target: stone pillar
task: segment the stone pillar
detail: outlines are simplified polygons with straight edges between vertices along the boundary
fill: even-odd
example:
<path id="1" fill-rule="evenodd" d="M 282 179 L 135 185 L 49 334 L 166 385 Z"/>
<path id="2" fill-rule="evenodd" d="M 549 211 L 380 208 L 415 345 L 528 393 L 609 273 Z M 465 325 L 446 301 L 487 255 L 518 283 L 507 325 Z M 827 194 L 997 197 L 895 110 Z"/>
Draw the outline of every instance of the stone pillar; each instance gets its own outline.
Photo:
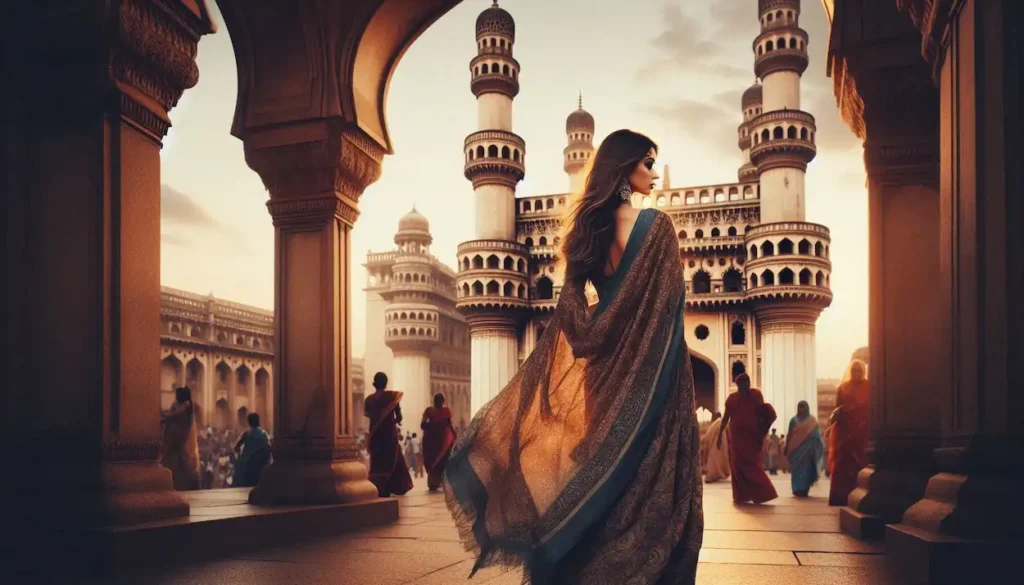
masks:
<path id="1" fill-rule="evenodd" d="M 923 32 L 923 48 L 939 82 L 941 139 L 938 294 L 946 311 L 945 327 L 940 332 L 948 350 L 938 361 L 949 382 L 936 394 L 942 422 L 942 445 L 934 453 L 938 471 L 928 482 L 924 497 L 908 508 L 899 524 L 890 525 L 885 534 L 887 553 L 909 583 L 971 583 L 998 582 L 1011 572 L 1024 545 L 1024 426 L 1024 402 L 1021 398 L 1021 365 L 1024 361 L 1024 240 L 1020 231 L 1024 216 L 1024 185 L 1021 105 L 1024 101 L 1024 47 L 1018 31 L 1024 20 L 1024 6 L 1015 0 L 946 0 L 932 3 L 906 2 L 910 16 Z"/>
<path id="2" fill-rule="evenodd" d="M 518 344 L 515 321 L 502 317 L 468 316 L 471 334 L 471 416 L 496 396 L 503 389 L 516 373 L 518 369 Z"/>
<path id="3" fill-rule="evenodd" d="M 807 401 L 812 413 L 817 413 L 816 365 L 815 356 L 815 324 L 821 309 L 793 307 L 775 314 L 771 312 L 760 312 L 758 316 L 762 326 L 763 375 L 764 379 L 761 386 L 766 401 L 771 403 L 778 417 L 772 426 L 785 435 L 790 420 L 797 414 L 797 404 L 802 400 Z M 727 378 L 731 371 L 727 368 L 724 373 Z"/>
<path id="4" fill-rule="evenodd" d="M 421 418 L 426 408 L 432 404 L 430 361 L 429 345 L 424 347 L 425 351 L 395 351 L 393 358 L 393 375 L 389 381 L 389 389 L 400 391 L 404 393 L 400 406 L 403 416 L 402 428 L 407 431 L 419 433 Z"/>
<path id="5" fill-rule="evenodd" d="M 4 370 L 8 378 L 0 398 L 0 440 L 6 445 L 11 479 L 0 486 L 8 518 L 21 528 L 60 527 L 68 539 L 65 546 L 46 543 L 72 555 L 95 544 L 76 531 L 187 516 L 190 507 L 173 489 L 170 471 L 157 463 L 160 445 L 159 345 L 160 341 L 160 147 L 170 124 L 168 114 L 184 90 L 197 83 L 196 50 L 199 37 L 213 30 L 204 9 L 170 0 L 75 3 L 54 10 L 51 3 L 20 3 L 12 9 L 4 37 L 7 79 L 3 99 L 5 261 Z M 14 529 L 22 546 L 32 546 L 34 531 Z M 103 562 L 94 551 L 83 556 L 83 562 Z"/>
<path id="6" fill-rule="evenodd" d="M 353 430 L 353 412 L 350 393 L 350 306 L 348 298 L 351 266 L 350 231 L 358 214 L 356 203 L 364 188 L 379 177 L 383 150 L 360 130 L 328 119 L 251 132 L 245 139 L 246 161 L 259 173 L 270 193 L 269 208 L 275 228 L 275 343 L 274 370 L 276 374 L 274 460 L 250 495 L 250 502 L 257 505 L 346 503 L 378 498 L 376 488 L 368 481 L 366 468 L 359 462 Z"/>
<path id="7" fill-rule="evenodd" d="M 842 116 L 864 142 L 869 202 L 869 344 L 872 361 L 870 369 L 871 466 L 863 470 L 840 518 L 843 531 L 862 537 L 881 537 L 886 523 L 898 521 L 907 507 L 920 497 L 934 468 L 931 451 L 940 444 L 941 426 L 940 398 L 950 381 L 942 366 L 946 349 L 942 333 L 947 312 L 938 293 L 929 294 L 940 271 L 938 243 L 939 202 L 938 191 L 938 97 L 927 65 L 920 56 L 920 36 L 894 4 L 845 2 L 835 6 L 831 70 Z"/>

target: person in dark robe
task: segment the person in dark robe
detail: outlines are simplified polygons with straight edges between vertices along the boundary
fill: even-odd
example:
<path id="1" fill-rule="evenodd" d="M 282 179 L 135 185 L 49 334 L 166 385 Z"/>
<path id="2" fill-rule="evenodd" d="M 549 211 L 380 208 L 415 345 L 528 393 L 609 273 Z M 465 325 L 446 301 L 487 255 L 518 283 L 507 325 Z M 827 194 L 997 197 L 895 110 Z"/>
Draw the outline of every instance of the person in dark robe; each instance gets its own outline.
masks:
<path id="1" fill-rule="evenodd" d="M 867 464 L 866 453 L 870 436 L 869 417 L 869 388 L 866 365 L 860 359 L 853 359 L 848 367 L 843 380 L 837 390 L 836 407 L 831 417 L 833 424 L 830 439 L 830 456 L 831 478 L 829 506 L 845 506 L 850 494 L 856 487 L 858 474 Z"/>
<path id="2" fill-rule="evenodd" d="M 738 391 L 729 395 L 726 401 L 725 411 L 717 442 L 720 446 L 722 433 L 727 426 L 729 430 L 729 460 L 731 468 L 733 499 L 735 503 L 752 502 L 757 505 L 774 499 L 778 496 L 774 486 L 763 468 L 764 441 L 770 427 L 777 417 L 771 405 L 766 403 L 760 390 L 750 386 L 749 374 L 741 373 L 735 379 Z"/>
<path id="3" fill-rule="evenodd" d="M 174 488 L 180 491 L 196 490 L 201 488 L 200 475 L 200 461 L 197 432 L 195 424 L 194 406 L 189 386 L 183 386 L 175 389 L 175 401 L 161 417 L 162 433 L 160 464 L 171 470 Z"/>
<path id="4" fill-rule="evenodd" d="M 450 409 L 445 406 L 444 394 L 438 393 L 433 396 L 433 406 L 429 407 L 424 411 L 421 424 L 421 428 L 424 433 L 422 445 L 422 462 L 427 471 L 428 490 L 432 492 L 438 490 L 441 486 L 445 468 L 456 439 L 456 433 L 452 423 L 452 415 Z"/>
<path id="5" fill-rule="evenodd" d="M 399 440 L 400 432 L 398 425 L 402 420 L 402 414 L 399 405 L 403 392 L 386 390 L 388 379 L 384 373 L 378 371 L 373 378 L 374 393 L 367 397 L 364 402 L 364 412 L 370 423 L 369 440 L 370 465 L 369 479 L 377 487 L 379 496 L 403 495 L 413 488 L 413 483 L 408 467 L 402 452 L 402 446 Z"/>
<path id="6" fill-rule="evenodd" d="M 271 448 L 269 435 L 260 425 L 260 415 L 254 412 L 247 415 L 247 422 L 250 428 L 240 436 L 234 447 L 234 451 L 239 454 L 235 464 L 232 482 L 232 487 L 255 487 L 259 482 L 263 468 L 271 462 Z"/>
<path id="7" fill-rule="evenodd" d="M 524 583 L 535 585 L 592 585 L 653 584 L 694 585 L 703 532 L 702 489 L 699 424 L 696 416 L 692 367 L 684 336 L 684 283 L 673 219 L 657 208 L 635 209 L 629 204 L 634 192 L 649 194 L 655 188 L 657 148 L 649 138 L 626 129 L 609 134 L 596 152 L 583 191 L 575 198 L 559 256 L 565 264 L 565 280 L 554 312 L 534 350 L 504 388 L 479 409 L 449 458 L 443 481 L 446 501 L 463 545 L 477 556 L 472 572 L 491 565 L 522 566 Z M 598 298 L 592 306 L 586 293 L 591 284 Z"/>

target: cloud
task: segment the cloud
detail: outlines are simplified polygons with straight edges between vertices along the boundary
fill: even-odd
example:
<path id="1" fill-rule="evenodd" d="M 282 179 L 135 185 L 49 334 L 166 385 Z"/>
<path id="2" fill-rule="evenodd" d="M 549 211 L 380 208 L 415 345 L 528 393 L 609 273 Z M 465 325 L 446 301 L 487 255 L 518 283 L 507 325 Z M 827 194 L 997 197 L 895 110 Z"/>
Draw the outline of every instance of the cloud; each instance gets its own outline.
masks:
<path id="1" fill-rule="evenodd" d="M 683 12 L 682 6 L 676 4 L 667 4 L 662 7 L 662 20 L 665 30 L 649 41 L 659 56 L 648 61 L 638 69 L 635 76 L 637 81 L 643 83 L 654 82 L 664 78 L 664 74 L 673 74 L 679 71 L 700 74 L 712 74 L 720 78 L 739 78 L 751 76 L 751 71 L 729 64 L 727 59 L 722 59 L 736 50 L 735 43 L 728 40 L 728 36 L 716 34 L 715 30 L 709 28 L 706 22 Z"/>
<path id="2" fill-rule="evenodd" d="M 194 201 L 189 196 L 166 184 L 161 184 L 161 219 L 169 223 L 204 228 L 209 228 L 221 230 L 225 229 L 223 225 L 214 218 L 203 208 Z"/>
<path id="3" fill-rule="evenodd" d="M 729 128 L 735 125 L 738 119 L 738 104 L 735 110 L 728 110 L 716 104 L 688 99 L 680 99 L 669 105 L 656 105 L 648 107 L 651 114 L 678 128 L 691 137 L 696 137 L 708 152 L 718 152 L 726 155 L 735 154 L 736 143 L 735 132 L 724 132 L 722 128 Z"/>
<path id="4" fill-rule="evenodd" d="M 728 110 L 738 114 L 742 111 L 741 104 L 742 95 L 746 88 L 741 88 L 718 93 L 712 98 L 714 103 Z M 737 118 L 737 125 L 739 122 L 739 118 Z"/>
<path id="5" fill-rule="evenodd" d="M 846 124 L 841 120 L 831 88 L 825 90 L 809 91 L 808 102 L 804 109 L 814 115 L 817 129 L 815 140 L 819 152 L 844 152 L 862 148 L 862 141 L 856 137 Z"/>

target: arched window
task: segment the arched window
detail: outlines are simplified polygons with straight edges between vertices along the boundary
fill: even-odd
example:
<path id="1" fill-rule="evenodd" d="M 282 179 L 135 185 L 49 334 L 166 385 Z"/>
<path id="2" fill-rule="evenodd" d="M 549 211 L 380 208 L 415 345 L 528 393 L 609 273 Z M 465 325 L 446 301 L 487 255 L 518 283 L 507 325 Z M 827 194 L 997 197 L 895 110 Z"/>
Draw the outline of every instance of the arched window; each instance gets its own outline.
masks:
<path id="1" fill-rule="evenodd" d="M 814 255 L 820 258 L 823 254 L 823 246 L 821 242 L 817 242 L 814 246 Z"/>
<path id="2" fill-rule="evenodd" d="M 553 286 L 553 282 L 546 276 L 542 276 L 537 282 L 537 294 L 539 299 L 554 299 Z"/>
<path id="3" fill-rule="evenodd" d="M 470 268 L 470 262 L 468 257 L 464 258 L 463 259 L 462 266 L 463 270 L 469 270 Z"/>
<path id="4" fill-rule="evenodd" d="M 752 274 L 750 278 L 750 282 L 749 287 L 752 289 L 757 287 L 758 285 L 758 277 L 756 274 Z"/>
<path id="5" fill-rule="evenodd" d="M 767 22 L 769 23 L 773 22 L 773 16 L 770 12 L 767 16 Z"/>
<path id="6" fill-rule="evenodd" d="M 766 52 L 770 52 L 774 50 L 774 45 L 773 41 L 769 40 L 766 44 Z"/>
<path id="7" fill-rule="evenodd" d="M 513 161 L 516 162 L 520 162 L 520 152 L 518 149 L 514 149 L 513 152 Z"/>
<path id="8" fill-rule="evenodd" d="M 502 73 L 507 76 L 511 75 L 510 74 L 509 66 L 507 64 L 502 67 Z M 795 42 L 794 40 L 794 44 L 795 46 Z"/>
<path id="9" fill-rule="evenodd" d="M 476 269 L 483 269 L 484 265 L 483 263 L 483 259 L 480 255 L 476 255 L 473 259 L 473 268 Z"/>
<path id="10" fill-rule="evenodd" d="M 684 230 L 683 230 L 679 232 L 678 237 L 682 240 L 687 239 L 688 235 L 686 231 Z"/>
<path id="11" fill-rule="evenodd" d="M 798 244 L 798 253 L 802 255 L 809 255 L 811 252 L 811 245 L 809 241 L 803 238 Z"/>
<path id="12" fill-rule="evenodd" d="M 534 246 L 534 242 L 532 238 L 533 237 L 527 237 L 524 242 L 524 244 L 528 247 L 532 247 Z"/>
<path id="13" fill-rule="evenodd" d="M 821 287 L 825 285 L 825 276 L 822 271 L 818 271 L 815 277 L 815 286 Z"/>
<path id="14" fill-rule="evenodd" d="M 784 132 L 782 126 L 778 126 L 774 128 L 773 133 L 773 138 L 776 139 L 782 139 L 784 136 Z"/>
<path id="15" fill-rule="evenodd" d="M 490 145 L 488 148 L 488 157 L 493 158 L 497 158 L 499 155 L 499 151 L 497 145 Z"/>
<path id="16" fill-rule="evenodd" d="M 700 239 L 704 238 L 704 233 L 702 229 L 697 229 L 695 232 L 695 238 Z"/>
<path id="17" fill-rule="evenodd" d="M 514 260 L 510 257 L 505 257 L 503 261 L 503 270 L 514 270 Z"/>
<path id="18" fill-rule="evenodd" d="M 737 230 L 735 226 L 730 226 L 727 232 L 728 236 L 737 236 Z"/>
<path id="19" fill-rule="evenodd" d="M 509 147 L 507 146 L 503 146 L 501 152 L 501 157 L 505 159 L 507 159 L 511 158 L 511 151 Z"/>
<path id="20" fill-rule="evenodd" d="M 775 284 L 775 277 L 774 273 L 770 270 L 765 270 L 762 274 L 762 281 L 765 286 L 770 286 Z"/>
<path id="21" fill-rule="evenodd" d="M 789 48 L 792 49 L 796 49 L 797 47 L 797 39 L 795 38 L 790 38 L 789 44 Z"/>
<path id="22" fill-rule="evenodd" d="M 526 272 L 525 263 L 523 259 L 519 259 L 517 262 L 517 271 L 521 273 L 525 273 Z"/>
<path id="23" fill-rule="evenodd" d="M 758 249 L 756 245 L 751 245 L 750 250 L 750 260 L 754 260 L 758 258 Z"/>
<path id="24" fill-rule="evenodd" d="M 771 139 L 771 135 L 769 130 L 768 129 L 764 129 L 761 134 L 761 137 L 762 141 L 767 141 Z"/>
<path id="25" fill-rule="evenodd" d="M 711 230 L 711 237 L 715 238 L 720 237 L 720 232 L 719 228 L 716 227 Z"/>
<path id="26" fill-rule="evenodd" d="M 775 252 L 774 249 L 774 244 L 770 241 L 765 241 L 761 246 L 761 252 L 762 256 L 773 256 Z"/>
<path id="27" fill-rule="evenodd" d="M 546 246 L 548 242 L 546 236 L 542 236 L 539 238 L 539 242 L 538 242 L 540 246 Z"/>
<path id="28" fill-rule="evenodd" d="M 711 196 L 708 190 L 702 190 L 700 193 L 700 203 L 710 203 L 711 201 Z"/>
<path id="29" fill-rule="evenodd" d="M 810 270 L 805 267 L 799 274 L 799 281 L 800 285 L 809 286 L 812 282 L 813 276 Z"/>
<path id="30" fill-rule="evenodd" d="M 659 195 L 657 198 L 656 202 L 656 206 L 659 207 L 664 207 L 666 204 L 666 199 L 664 195 Z"/>
<path id="31" fill-rule="evenodd" d="M 698 270 L 694 275 L 692 281 L 692 289 L 694 294 L 705 294 L 711 292 L 711 281 L 710 274 L 703 270 Z"/>
<path id="32" fill-rule="evenodd" d="M 736 268 L 730 268 L 723 276 L 723 291 L 733 293 L 740 292 L 742 287 L 742 275 Z"/>
<path id="33" fill-rule="evenodd" d="M 789 126 L 787 130 L 787 138 L 792 139 L 796 139 L 797 137 L 797 132 L 796 127 L 792 126 Z"/>
<path id="34" fill-rule="evenodd" d="M 487 287 L 487 295 L 492 296 L 499 296 L 500 286 L 498 282 L 494 280 L 488 282 Z"/>
<path id="35" fill-rule="evenodd" d="M 733 321 L 730 331 L 730 340 L 733 345 L 745 345 L 745 327 L 741 321 Z"/>
<path id="36" fill-rule="evenodd" d="M 752 188 L 748 186 L 744 187 L 743 194 L 744 199 L 749 199 L 754 198 L 754 192 Z"/>
<path id="37" fill-rule="evenodd" d="M 503 289 L 503 296 L 512 297 L 514 293 L 514 285 L 510 282 L 505 282 Z"/>
<path id="38" fill-rule="evenodd" d="M 715 189 L 714 200 L 717 202 L 722 202 L 726 201 L 725 192 L 721 189 Z"/>
<path id="39" fill-rule="evenodd" d="M 476 148 L 476 158 L 483 158 L 485 155 L 485 151 L 484 147 L 481 145 Z"/>
<path id="40" fill-rule="evenodd" d="M 526 298 L 525 291 L 525 286 L 521 284 L 518 286 L 517 293 L 517 297 L 521 299 L 525 299 Z"/>
<path id="41" fill-rule="evenodd" d="M 807 128 L 801 128 L 800 131 L 800 139 L 805 140 L 809 139 L 808 138 L 808 132 Z"/>
<path id="42" fill-rule="evenodd" d="M 779 242 L 778 249 L 778 254 L 782 255 L 786 255 L 793 254 L 793 248 L 794 250 L 793 242 L 787 238 L 785 238 Z"/>
<path id="43" fill-rule="evenodd" d="M 795 276 L 792 270 L 788 268 L 784 268 L 779 274 L 779 285 L 790 285 L 794 284 L 794 278 Z"/>

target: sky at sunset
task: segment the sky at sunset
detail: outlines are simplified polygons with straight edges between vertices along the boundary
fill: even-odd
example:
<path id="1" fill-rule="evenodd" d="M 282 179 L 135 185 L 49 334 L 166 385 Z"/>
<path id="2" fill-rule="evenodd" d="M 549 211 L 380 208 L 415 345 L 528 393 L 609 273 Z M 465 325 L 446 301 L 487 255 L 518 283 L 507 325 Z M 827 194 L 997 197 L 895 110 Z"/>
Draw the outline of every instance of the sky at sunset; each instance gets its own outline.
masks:
<path id="1" fill-rule="evenodd" d="M 752 43 L 759 30 L 756 0 L 631 0 L 506 0 L 500 3 L 517 21 L 515 57 L 521 64 L 521 91 L 514 103 L 513 130 L 525 139 L 528 153 L 527 175 L 516 193 L 521 196 L 566 192 L 569 183 L 562 167 L 565 117 L 576 107 L 577 92 L 582 90 L 584 107 L 596 118 L 595 144 L 613 130 L 627 126 L 650 135 L 660 145 L 659 164 L 670 164 L 673 187 L 735 181 L 742 154 L 736 143 L 736 127 L 741 121 L 740 94 L 754 81 Z M 213 1 L 208 2 L 219 31 L 200 40 L 198 59 L 200 83 L 185 94 L 171 114 L 173 125 L 163 148 L 162 237 L 161 278 L 164 285 L 266 308 L 273 308 L 273 227 L 265 204 L 268 196 L 257 174 L 246 166 L 241 142 L 229 133 L 236 98 L 236 70 L 228 33 Z M 477 130 L 476 100 L 470 91 L 468 63 L 476 52 L 474 22 L 492 0 L 466 0 L 428 29 L 404 56 L 392 80 L 387 105 L 388 121 L 396 154 L 385 158 L 382 178 L 366 190 L 360 202 L 361 216 L 352 234 L 352 252 L 360 265 L 367 251 L 391 250 L 399 218 L 414 206 L 431 221 L 434 254 L 453 267 L 457 243 L 473 238 L 473 189 L 462 173 L 464 137 Z M 820 1 L 804 0 L 801 26 L 809 33 L 811 62 L 802 83 L 802 109 L 816 116 L 818 155 L 807 170 L 807 219 L 831 228 L 834 301 L 817 322 L 818 378 L 839 377 L 853 350 L 867 344 L 867 196 L 860 143 L 839 119 L 825 64 L 828 24 Z M 360 267 L 352 273 L 353 355 L 362 356 L 364 339 L 365 273 Z"/>

